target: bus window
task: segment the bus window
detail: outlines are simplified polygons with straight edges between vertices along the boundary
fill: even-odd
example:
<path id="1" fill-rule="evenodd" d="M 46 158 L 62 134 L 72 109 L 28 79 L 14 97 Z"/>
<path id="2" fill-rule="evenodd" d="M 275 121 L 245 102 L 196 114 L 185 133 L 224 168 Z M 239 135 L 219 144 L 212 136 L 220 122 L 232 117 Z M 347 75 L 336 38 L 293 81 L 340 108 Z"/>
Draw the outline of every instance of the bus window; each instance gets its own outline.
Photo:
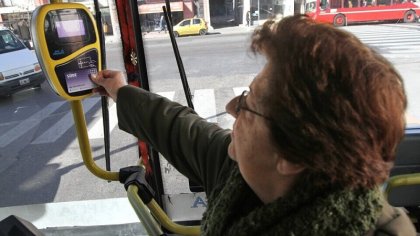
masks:
<path id="1" fill-rule="evenodd" d="M 305 8 L 305 12 L 315 12 L 316 8 L 316 3 L 314 2 L 308 2 L 307 4 L 306 2 Z"/>
<path id="2" fill-rule="evenodd" d="M 349 0 L 345 0 L 344 3 L 344 8 L 352 8 L 353 6 L 352 7 L 352 2 Z"/>
<path id="3" fill-rule="evenodd" d="M 342 6 L 342 0 L 331 0 L 331 5 L 330 7 L 334 9 L 337 8 L 341 8 Z"/>
<path id="4" fill-rule="evenodd" d="M 366 0 L 366 5 L 369 6 L 376 6 L 376 0 Z"/>
<path id="5" fill-rule="evenodd" d="M 321 0 L 320 4 L 320 8 L 324 10 L 328 8 L 329 8 L 329 4 L 328 0 Z"/>
<path id="6" fill-rule="evenodd" d="M 391 5 L 392 1 L 390 0 L 378 0 L 378 2 L 377 2 L 379 6 L 387 6 Z"/>
<path id="7" fill-rule="evenodd" d="M 360 4 L 361 3 L 359 6 L 359 0 L 351 0 L 352 6 L 352 7 L 356 7 L 363 6 L 362 3 L 363 5 L 363 1 L 365 2 L 367 0 L 362 0 L 360 0 Z"/>

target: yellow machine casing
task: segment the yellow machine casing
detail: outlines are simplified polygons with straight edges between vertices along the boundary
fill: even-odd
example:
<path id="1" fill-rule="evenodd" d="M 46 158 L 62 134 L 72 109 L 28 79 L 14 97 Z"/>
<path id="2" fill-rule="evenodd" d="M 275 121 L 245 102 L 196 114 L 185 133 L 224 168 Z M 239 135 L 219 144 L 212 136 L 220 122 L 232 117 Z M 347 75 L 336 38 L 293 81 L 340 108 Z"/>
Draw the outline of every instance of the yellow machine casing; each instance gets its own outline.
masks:
<path id="1" fill-rule="evenodd" d="M 31 32 L 37 57 L 50 85 L 58 95 L 67 100 L 80 100 L 89 96 L 92 94 L 92 88 L 96 86 L 90 81 L 88 74 L 94 73 L 101 70 L 101 60 L 100 39 L 94 18 L 86 6 L 81 4 L 73 3 L 57 3 L 43 5 L 39 7 L 33 12 L 31 26 Z M 84 30 L 85 35 L 71 35 L 78 31 Z M 70 32 L 70 36 L 66 35 L 66 30 Z M 71 19 L 66 21 L 65 17 Z M 63 32 L 60 37 L 60 30 Z M 76 78 L 76 80 L 71 80 L 71 78 Z M 62 25 L 56 24 L 62 22 Z M 73 82 L 77 80 L 77 84 Z"/>

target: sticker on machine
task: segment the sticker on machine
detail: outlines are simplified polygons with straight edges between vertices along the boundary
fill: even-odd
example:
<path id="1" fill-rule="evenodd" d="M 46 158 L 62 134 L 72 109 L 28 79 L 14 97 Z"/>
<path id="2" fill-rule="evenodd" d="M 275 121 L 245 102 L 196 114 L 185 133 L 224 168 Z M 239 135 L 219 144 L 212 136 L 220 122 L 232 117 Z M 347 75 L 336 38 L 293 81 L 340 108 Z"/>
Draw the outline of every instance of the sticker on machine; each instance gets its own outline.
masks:
<path id="1" fill-rule="evenodd" d="M 69 93 L 73 93 L 82 91 L 89 90 L 96 87 L 96 85 L 90 80 L 89 75 L 92 74 L 97 74 L 97 69 L 95 68 L 89 68 L 89 69 L 74 71 L 65 73 L 65 78 L 67 85 L 67 89 Z"/>

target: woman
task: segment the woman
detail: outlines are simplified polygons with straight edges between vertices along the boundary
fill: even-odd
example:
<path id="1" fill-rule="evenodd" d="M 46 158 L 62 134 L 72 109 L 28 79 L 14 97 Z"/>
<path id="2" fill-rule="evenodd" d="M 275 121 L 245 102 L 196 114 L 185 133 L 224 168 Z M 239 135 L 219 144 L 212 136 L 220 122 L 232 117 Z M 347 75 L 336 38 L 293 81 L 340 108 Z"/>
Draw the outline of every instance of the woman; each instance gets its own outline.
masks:
<path id="1" fill-rule="evenodd" d="M 385 232 L 395 235 L 415 235 L 414 229 L 405 213 L 389 206 L 383 198 L 379 187 L 387 178 L 394 159 L 396 146 L 404 134 L 404 115 L 406 100 L 401 77 L 388 61 L 364 45 L 353 35 L 328 25 L 318 24 L 303 16 L 292 16 L 277 22 L 269 21 L 253 33 L 251 49 L 267 57 L 267 64 L 250 85 L 250 92 L 245 91 L 226 105 L 227 112 L 236 118 L 232 131 L 222 129 L 197 116 L 192 110 L 154 94 L 126 85 L 121 72 L 104 71 L 92 77 L 93 81 L 103 87 L 95 90 L 110 96 L 116 101 L 120 128 L 148 142 L 161 153 L 182 173 L 194 181 L 203 184 L 208 198 L 208 208 L 203 217 L 202 235 L 372 235 L 376 232 Z"/>

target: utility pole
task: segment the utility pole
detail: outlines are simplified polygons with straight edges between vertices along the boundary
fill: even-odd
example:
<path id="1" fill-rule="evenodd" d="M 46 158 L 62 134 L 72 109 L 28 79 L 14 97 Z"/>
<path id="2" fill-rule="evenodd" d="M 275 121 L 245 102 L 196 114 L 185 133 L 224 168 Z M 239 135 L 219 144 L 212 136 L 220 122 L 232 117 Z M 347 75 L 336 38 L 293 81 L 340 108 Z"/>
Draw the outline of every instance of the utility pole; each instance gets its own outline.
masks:
<path id="1" fill-rule="evenodd" d="M 242 21 L 242 22 L 245 26 L 247 24 L 246 19 L 246 15 L 248 11 L 251 11 L 251 5 L 250 1 L 252 0 L 244 0 L 243 3 Z M 251 17 L 252 16 L 252 12 L 249 13 L 251 13 Z M 252 17 L 251 18 L 250 20 L 252 21 Z"/>
<path id="2" fill-rule="evenodd" d="M 258 16 L 258 26 L 260 23 L 260 0 L 257 1 Z"/>

